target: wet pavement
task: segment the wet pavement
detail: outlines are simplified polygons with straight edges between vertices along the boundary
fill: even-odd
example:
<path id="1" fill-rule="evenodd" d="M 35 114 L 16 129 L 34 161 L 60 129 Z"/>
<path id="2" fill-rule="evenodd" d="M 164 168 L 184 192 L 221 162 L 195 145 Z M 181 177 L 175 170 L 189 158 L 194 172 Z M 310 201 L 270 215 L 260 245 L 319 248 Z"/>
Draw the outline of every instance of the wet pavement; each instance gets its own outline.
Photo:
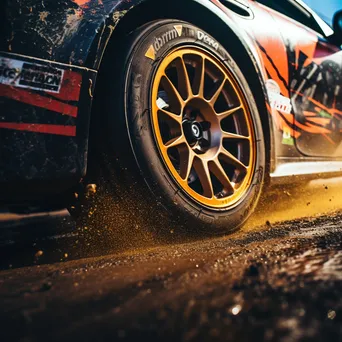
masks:
<path id="1" fill-rule="evenodd" d="M 320 193 L 301 198 L 287 190 L 275 195 L 270 195 L 249 224 L 241 231 L 229 236 L 212 238 L 178 236 L 177 232 L 171 232 L 168 240 L 156 241 L 155 235 L 137 229 L 127 243 L 116 246 L 95 240 L 87 239 L 74 227 L 70 218 L 59 217 L 25 223 L 9 230 L 3 229 L 1 240 L 0 304 L 0 341 L 34 341 L 38 340 L 59 341 L 143 340 L 184 341 L 342 341 L 342 212 L 335 207 L 342 208 L 338 187 L 319 185 Z M 323 210 L 330 209 L 328 213 L 318 212 L 316 206 Z M 303 218 L 293 218 L 296 213 Z M 279 204 L 276 211 L 273 203 Z"/>

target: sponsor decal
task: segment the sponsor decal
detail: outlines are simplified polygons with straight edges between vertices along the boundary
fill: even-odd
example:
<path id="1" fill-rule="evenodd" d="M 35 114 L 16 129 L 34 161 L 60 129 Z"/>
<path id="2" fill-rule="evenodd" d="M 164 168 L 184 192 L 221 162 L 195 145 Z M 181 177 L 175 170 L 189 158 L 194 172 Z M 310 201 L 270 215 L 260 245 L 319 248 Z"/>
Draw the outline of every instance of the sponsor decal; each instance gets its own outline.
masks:
<path id="1" fill-rule="evenodd" d="M 21 61 L 13 59 L 4 58 L 0 58 L 0 84 L 8 85 L 17 87 L 51 92 L 59 94 L 64 74 L 64 70 L 49 66 Z"/>
<path id="2" fill-rule="evenodd" d="M 294 139 L 291 135 L 291 130 L 290 128 L 285 126 L 283 129 L 283 135 L 282 144 L 292 146 L 294 145 Z"/>
<path id="3" fill-rule="evenodd" d="M 332 115 L 324 110 L 322 108 L 318 113 L 320 117 L 324 118 L 328 118 L 331 119 L 332 117 Z"/>
<path id="4" fill-rule="evenodd" d="M 160 36 L 155 38 L 154 43 L 150 45 L 145 55 L 146 57 L 151 59 L 154 60 L 156 59 L 156 54 L 164 45 L 173 40 L 177 38 L 182 36 L 183 29 L 183 25 L 176 25 L 175 24 L 174 29 L 168 31 Z"/>
<path id="5" fill-rule="evenodd" d="M 270 102 L 271 107 L 282 112 L 290 114 L 292 110 L 292 107 L 290 99 L 282 95 L 281 96 L 280 87 L 276 81 L 275 81 L 271 79 L 266 81 L 266 87 Z"/>
<path id="6" fill-rule="evenodd" d="M 208 36 L 208 35 L 201 31 L 197 31 L 197 36 L 198 40 L 203 41 L 203 42 L 217 50 L 218 50 L 219 46 L 219 43 L 212 38 Z"/>

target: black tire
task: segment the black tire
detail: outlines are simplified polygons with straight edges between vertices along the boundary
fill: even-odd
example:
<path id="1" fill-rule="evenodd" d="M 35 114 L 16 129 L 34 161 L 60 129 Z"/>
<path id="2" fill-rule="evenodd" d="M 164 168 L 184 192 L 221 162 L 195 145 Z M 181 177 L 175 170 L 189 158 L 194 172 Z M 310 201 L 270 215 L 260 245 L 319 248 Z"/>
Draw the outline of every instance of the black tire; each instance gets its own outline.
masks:
<path id="1" fill-rule="evenodd" d="M 95 166 L 102 165 L 102 182 L 99 187 L 102 192 L 113 197 L 132 214 L 127 216 L 131 219 L 148 212 L 147 219 L 149 223 L 158 226 L 162 219 L 168 228 L 171 220 L 172 227 L 182 225 L 185 229 L 198 230 L 205 229 L 206 233 L 213 234 L 231 232 L 242 226 L 253 211 L 261 193 L 265 169 L 265 148 L 261 121 L 252 92 L 242 72 L 225 49 L 211 37 L 202 41 L 198 40 L 198 28 L 188 23 L 172 20 L 159 20 L 145 25 L 124 38 L 124 47 L 120 46 L 122 59 L 117 59 L 117 54 L 114 54 L 117 63 L 113 66 L 113 51 L 106 55 L 102 69 L 106 77 L 107 93 L 103 101 L 104 87 L 100 87 L 101 100 L 98 106 L 105 115 L 101 120 L 96 136 L 98 147 L 93 154 L 97 157 L 102 154 L 101 162 L 95 161 Z M 255 136 L 256 160 L 252 182 L 245 195 L 231 207 L 217 209 L 205 207 L 192 199 L 180 189 L 163 162 L 156 143 L 151 123 L 150 108 L 150 88 L 155 71 L 163 57 L 171 50 L 182 45 L 198 47 L 217 57 L 233 75 L 243 90 L 252 117 Z M 175 25 L 183 25 L 182 36 L 178 35 L 158 46 L 154 60 L 145 56 L 149 46 L 155 42 L 156 38 L 174 29 Z M 103 206 L 98 204 L 97 210 L 100 214 Z M 113 44 L 113 50 L 118 46 Z"/>

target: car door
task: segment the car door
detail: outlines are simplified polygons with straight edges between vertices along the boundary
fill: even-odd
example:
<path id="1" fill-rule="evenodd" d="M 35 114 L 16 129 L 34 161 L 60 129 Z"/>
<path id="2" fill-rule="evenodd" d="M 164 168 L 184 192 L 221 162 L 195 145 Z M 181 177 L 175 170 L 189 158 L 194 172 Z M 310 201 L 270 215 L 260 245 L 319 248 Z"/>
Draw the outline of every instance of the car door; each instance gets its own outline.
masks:
<path id="1" fill-rule="evenodd" d="M 289 79 L 288 85 L 291 99 L 293 118 L 293 126 L 296 131 L 295 143 L 299 151 L 304 155 L 309 156 L 333 157 L 342 158 L 342 150 L 342 54 L 341 47 L 334 44 L 326 37 L 331 29 L 313 12 L 302 3 L 295 0 L 257 0 L 267 7 L 275 22 L 275 28 L 280 31 L 286 47 L 288 57 Z"/>

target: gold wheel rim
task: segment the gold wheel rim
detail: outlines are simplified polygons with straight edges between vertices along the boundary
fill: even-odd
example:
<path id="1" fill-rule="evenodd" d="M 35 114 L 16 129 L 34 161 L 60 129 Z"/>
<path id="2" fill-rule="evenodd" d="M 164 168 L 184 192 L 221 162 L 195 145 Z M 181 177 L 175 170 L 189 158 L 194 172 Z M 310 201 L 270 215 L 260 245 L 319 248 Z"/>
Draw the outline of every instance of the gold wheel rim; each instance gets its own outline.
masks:
<path id="1" fill-rule="evenodd" d="M 232 73 L 215 57 L 209 53 L 199 48 L 182 47 L 170 52 L 162 61 L 157 70 L 153 81 L 151 98 L 152 122 L 156 142 L 163 160 L 170 173 L 183 191 L 194 200 L 204 206 L 217 209 L 223 209 L 235 205 L 247 192 L 251 185 L 256 163 L 256 148 L 254 127 L 250 111 L 243 92 Z"/>

